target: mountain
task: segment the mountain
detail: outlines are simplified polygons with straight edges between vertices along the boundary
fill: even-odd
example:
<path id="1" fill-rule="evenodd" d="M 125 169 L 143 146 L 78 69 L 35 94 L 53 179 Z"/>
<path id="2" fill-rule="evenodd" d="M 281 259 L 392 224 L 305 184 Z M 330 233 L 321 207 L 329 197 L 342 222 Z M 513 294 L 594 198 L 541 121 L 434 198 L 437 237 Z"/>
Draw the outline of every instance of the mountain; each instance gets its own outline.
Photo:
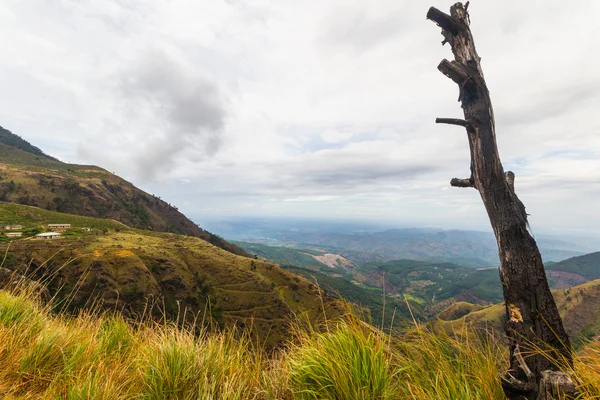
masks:
<path id="1" fill-rule="evenodd" d="M 116 220 L 135 228 L 165 232 L 169 232 L 198 237 L 235 254 L 247 256 L 245 251 L 215 235 L 202 229 L 171 205 L 162 200 L 139 189 L 129 182 L 99 167 L 64 163 L 43 153 L 40 149 L 0 126 L 0 201 L 11 202 L 67 213 Z"/>
<path id="2" fill-rule="evenodd" d="M 557 288 L 566 288 L 574 285 L 583 283 L 591 280 L 600 279 L 600 252 L 596 252 L 572 258 L 555 263 L 546 266 L 547 273 L 549 277 L 554 283 Z"/>
<path id="3" fill-rule="evenodd" d="M 55 161 L 59 161 L 58 160 L 45 154 L 44 152 L 37 147 L 31 144 L 17 135 L 6 129 L 0 126 L 0 143 L 6 146 L 15 148 L 23 151 L 27 153 L 30 153 L 36 156 Z"/>
<path id="4" fill-rule="evenodd" d="M 245 220 L 216 223 L 207 221 L 214 230 L 225 237 L 268 245 L 286 246 L 301 249 L 305 248 L 340 255 L 357 265 L 373 262 L 382 262 L 403 259 L 440 263 L 448 262 L 467 267 L 476 268 L 495 266 L 499 264 L 496 240 L 491 232 L 455 230 L 447 230 L 435 228 L 413 228 L 391 229 L 371 224 L 348 223 L 304 220 L 284 219 L 280 221 L 262 220 Z M 594 250 L 576 238 L 561 238 L 539 235 L 536 240 L 545 261 L 558 261 Z"/>
<path id="5" fill-rule="evenodd" d="M 272 347 L 283 341 L 288 333 L 289 319 L 294 315 L 306 314 L 312 322 L 317 321 L 324 315 L 333 316 L 342 313 L 336 301 L 322 293 L 314 283 L 270 263 L 232 254 L 195 237 L 130 228 L 116 221 L 58 213 L 33 207 L 0 202 L 0 216 L 28 226 L 25 237 L 44 230 L 49 223 L 69 223 L 73 226 L 59 239 L 45 240 L 32 237 L 0 242 L 0 253 L 6 254 L 3 267 L 47 284 L 50 295 L 58 301 L 58 308 L 73 310 L 93 306 L 109 310 L 121 310 L 126 315 L 133 316 L 146 314 L 148 303 L 154 303 L 153 316 L 160 319 L 163 315 L 171 320 L 201 323 L 215 322 L 224 327 L 248 327 L 265 346 Z"/>
<path id="6" fill-rule="evenodd" d="M 383 320 L 385 326 L 389 326 L 391 313 L 386 316 L 383 311 L 384 303 L 389 310 L 396 310 L 398 323 L 415 318 L 422 320 L 432 317 L 442 308 L 455 301 L 470 301 L 488 305 L 503 299 L 497 268 L 478 270 L 449 263 L 435 263 L 411 260 L 395 260 L 384 262 L 373 262 L 360 265 L 356 265 L 340 254 L 329 253 L 313 248 L 297 248 L 285 246 L 271 246 L 263 244 L 244 242 L 235 242 L 251 254 L 255 254 L 261 259 L 277 263 L 283 268 L 303 276 L 312 281 L 316 281 L 327 293 L 333 296 L 338 295 L 367 309 L 374 324 L 379 326 Z"/>

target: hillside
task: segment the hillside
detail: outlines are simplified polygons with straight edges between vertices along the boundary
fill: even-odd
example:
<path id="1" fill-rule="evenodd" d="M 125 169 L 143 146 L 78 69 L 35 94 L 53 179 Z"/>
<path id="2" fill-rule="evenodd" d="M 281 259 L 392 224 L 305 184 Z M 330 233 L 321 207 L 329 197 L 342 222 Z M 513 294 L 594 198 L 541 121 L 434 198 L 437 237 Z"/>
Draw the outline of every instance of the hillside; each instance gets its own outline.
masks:
<path id="1" fill-rule="evenodd" d="M 243 242 L 233 241 L 232 243 L 236 244 L 250 254 L 255 255 L 262 259 L 265 259 L 283 266 L 291 266 L 316 269 L 327 268 L 327 265 L 317 260 L 314 256 L 321 256 L 326 253 L 320 251 L 316 251 L 308 249 L 297 249 L 285 246 L 270 246 L 258 243 Z"/>
<path id="2" fill-rule="evenodd" d="M 8 130 L 0 126 L 0 143 L 6 146 L 15 148 L 34 155 L 34 156 L 41 157 L 45 159 L 54 161 L 58 161 L 58 160 L 45 154 L 42 150 Z"/>
<path id="3" fill-rule="evenodd" d="M 595 280 L 567 289 L 558 289 L 552 291 L 566 330 L 575 343 L 579 343 L 584 339 L 589 339 L 600 334 L 600 280 Z M 486 329 L 492 328 L 499 332 L 503 332 L 503 322 L 505 318 L 505 310 L 504 303 L 499 303 L 483 308 L 463 305 L 464 312 L 460 313 L 455 312 L 456 305 L 451 306 L 438 315 L 441 325 L 447 330 L 462 330 L 465 323 Z"/>
<path id="4" fill-rule="evenodd" d="M 323 316 L 323 301 L 328 315 L 339 314 L 340 310 L 329 298 L 322 298 L 316 285 L 273 264 L 231 254 L 196 237 L 131 229 L 115 221 L 68 215 L 14 204 L 0 204 L 0 216 L 20 215 L 20 222 L 38 226 L 38 230 L 43 230 L 46 224 L 58 221 L 74 225 L 60 239 L 46 240 L 31 237 L 0 244 L 0 253 L 8 251 L 4 267 L 47 283 L 50 294 L 60 300 L 58 307 L 74 310 L 95 304 L 104 309 L 121 310 L 128 316 L 142 315 L 147 309 L 148 302 L 154 303 L 153 314 L 158 319 L 165 313 L 168 318 L 174 320 L 182 319 L 215 322 L 224 327 L 228 326 L 249 327 L 267 348 L 280 344 L 287 334 L 289 318 L 295 314 L 306 313 L 311 321 L 316 321 Z M 79 229 L 93 227 L 89 232 Z"/>
<path id="5" fill-rule="evenodd" d="M 553 280 L 557 288 L 565 288 L 592 280 L 600 279 L 600 252 L 596 252 L 580 256 L 571 258 L 546 266 L 546 268 L 549 278 Z"/>
<path id="6" fill-rule="evenodd" d="M 248 255 L 242 249 L 209 232 L 203 230 L 174 207 L 155 196 L 142 191 L 129 182 L 99 167 L 64 163 L 46 155 L 39 149 L 7 130 L 0 128 L 0 201 L 9 202 L 39 207 L 48 210 L 93 217 L 117 220 L 129 226 L 142 229 L 176 233 L 200 238 L 235 254 Z M 9 223 L 12 221 L 0 221 L 0 223 Z"/>

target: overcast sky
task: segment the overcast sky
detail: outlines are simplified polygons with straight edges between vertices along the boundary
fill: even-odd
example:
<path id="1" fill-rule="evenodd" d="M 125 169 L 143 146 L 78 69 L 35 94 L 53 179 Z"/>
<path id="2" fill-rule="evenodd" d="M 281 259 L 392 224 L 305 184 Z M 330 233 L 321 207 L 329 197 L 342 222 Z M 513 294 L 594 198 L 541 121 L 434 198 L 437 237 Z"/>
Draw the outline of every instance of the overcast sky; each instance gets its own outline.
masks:
<path id="1" fill-rule="evenodd" d="M 271 1 L 207 0 L 2 0 L 0 7 L 0 124 L 63 161 L 99 165 L 164 198 L 197 221 L 234 215 L 304 216 L 393 220 L 403 224 L 469 228 L 488 227 L 487 218 L 476 190 L 450 188 L 449 178 L 469 176 L 469 155 L 465 129 L 433 123 L 436 117 L 462 117 L 456 85 L 436 70 L 439 60 L 451 57 L 450 48 L 441 46 L 440 29 L 424 18 L 430 4 L 446 11 L 454 1 L 348 0 L 283 0 Z M 495 110 L 499 150 L 506 170 L 515 171 L 517 192 L 526 205 L 534 230 L 600 233 L 600 55 L 600 1 L 580 0 L 568 6 L 561 0 L 473 0 L 470 6 L 472 27 Z"/>

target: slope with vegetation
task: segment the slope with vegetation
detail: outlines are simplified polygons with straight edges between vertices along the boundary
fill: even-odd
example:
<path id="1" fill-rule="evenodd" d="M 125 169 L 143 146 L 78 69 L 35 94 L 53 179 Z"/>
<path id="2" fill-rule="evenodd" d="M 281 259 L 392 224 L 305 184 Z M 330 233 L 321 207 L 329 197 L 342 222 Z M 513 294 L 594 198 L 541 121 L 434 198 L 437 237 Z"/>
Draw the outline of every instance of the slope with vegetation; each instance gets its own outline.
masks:
<path id="1" fill-rule="evenodd" d="M 0 201 L 11 202 L 39 207 L 49 210 L 94 217 L 118 220 L 126 225 L 142 229 L 176 233 L 198 237 L 235 254 L 247 255 L 242 249 L 200 228 L 171 205 L 162 200 L 139 189 L 129 182 L 101 168 L 94 166 L 63 163 L 45 154 L 39 149 L 7 130 L 0 127 Z"/>
<path id="2" fill-rule="evenodd" d="M 72 224 L 72 229 L 66 231 L 61 239 L 47 240 L 28 238 L 0 244 L 0 252 L 5 253 L 4 267 L 47 284 L 51 295 L 60 300 L 56 306 L 66 310 L 73 310 L 96 304 L 104 309 L 122 310 L 128 317 L 150 312 L 156 318 L 163 316 L 175 320 L 215 322 L 221 327 L 232 326 L 249 327 L 266 347 L 274 347 L 283 341 L 287 334 L 289 318 L 295 314 L 306 314 L 309 320 L 315 321 L 323 316 L 322 306 L 330 316 L 339 313 L 337 302 L 323 296 L 316 285 L 273 264 L 231 254 L 196 237 L 133 229 L 114 221 L 63 214 L 26 206 L 5 203 L 0 205 L 0 215 L 42 229 L 45 224 L 58 221 Z M 81 227 L 92 227 L 91 231 L 81 231 Z"/>
<path id="3" fill-rule="evenodd" d="M 445 400 L 468 399 L 505 399 L 497 374 L 506 360 L 506 348 L 494 338 L 469 335 L 454 337 L 433 334 L 419 325 L 407 331 L 399 341 L 349 315 L 340 320 L 328 320 L 326 329 L 318 331 L 296 322 L 282 350 L 268 355 L 238 330 L 211 333 L 205 330 L 195 331 L 169 323 L 141 322 L 130 324 L 117 315 L 84 312 L 74 317 L 53 314 L 49 308 L 41 305 L 31 290 L 0 291 L 0 396 L 15 399 L 85 399 L 116 400 L 137 398 L 173 400 L 184 399 L 269 399 L 292 400 L 315 399 L 414 399 Z M 600 397 L 600 342 L 594 341 L 585 345 L 576 355 L 573 371 L 583 398 L 590 399 Z"/>
<path id="4" fill-rule="evenodd" d="M 547 273 L 554 286 L 558 288 L 566 288 L 592 280 L 600 279 L 600 252 L 595 252 L 585 255 L 571 258 L 555 263 L 546 266 Z"/>
<path id="5" fill-rule="evenodd" d="M 552 293 L 557 305 L 566 330 L 576 344 L 600 335 L 600 280 L 595 280 L 570 288 L 553 290 Z M 468 325 L 486 329 L 492 329 L 498 332 L 502 332 L 506 314 L 504 303 L 500 303 L 484 307 L 466 303 L 461 305 L 462 311 L 457 311 L 458 305 L 452 305 L 438 315 L 438 325 L 449 331 L 460 331 Z"/>
<path id="6" fill-rule="evenodd" d="M 313 269 L 317 270 L 329 267 L 316 259 L 315 256 L 322 256 L 324 252 L 311 249 L 298 249 L 286 246 L 273 246 L 257 243 L 234 241 L 233 243 L 244 249 L 245 251 L 258 257 L 282 265 Z"/>

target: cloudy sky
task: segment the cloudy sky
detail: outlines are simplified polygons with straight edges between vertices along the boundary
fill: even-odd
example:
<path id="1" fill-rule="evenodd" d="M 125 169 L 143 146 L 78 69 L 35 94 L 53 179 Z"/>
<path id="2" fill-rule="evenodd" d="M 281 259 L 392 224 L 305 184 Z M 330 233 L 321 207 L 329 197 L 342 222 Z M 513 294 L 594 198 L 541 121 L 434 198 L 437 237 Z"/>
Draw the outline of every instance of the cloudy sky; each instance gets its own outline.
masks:
<path id="1" fill-rule="evenodd" d="M 469 157 L 464 129 L 434 123 L 435 117 L 461 117 L 456 85 L 435 69 L 441 59 L 451 57 L 450 48 L 441 46 L 440 29 L 424 18 L 430 4 L 447 11 L 452 1 L 354 0 L 2 0 L 0 7 L 0 124 L 64 161 L 99 165 L 176 205 L 195 220 L 252 215 L 385 219 L 404 224 L 478 228 L 487 226 L 486 216 L 476 190 L 449 188 L 450 177 L 468 177 Z M 470 7 L 472 25 L 495 110 L 500 153 L 506 169 L 516 172 L 518 193 L 526 205 L 534 230 L 565 232 L 600 232 L 600 60 L 600 1 L 580 0 L 569 6 L 559 0 L 473 0 Z"/>

